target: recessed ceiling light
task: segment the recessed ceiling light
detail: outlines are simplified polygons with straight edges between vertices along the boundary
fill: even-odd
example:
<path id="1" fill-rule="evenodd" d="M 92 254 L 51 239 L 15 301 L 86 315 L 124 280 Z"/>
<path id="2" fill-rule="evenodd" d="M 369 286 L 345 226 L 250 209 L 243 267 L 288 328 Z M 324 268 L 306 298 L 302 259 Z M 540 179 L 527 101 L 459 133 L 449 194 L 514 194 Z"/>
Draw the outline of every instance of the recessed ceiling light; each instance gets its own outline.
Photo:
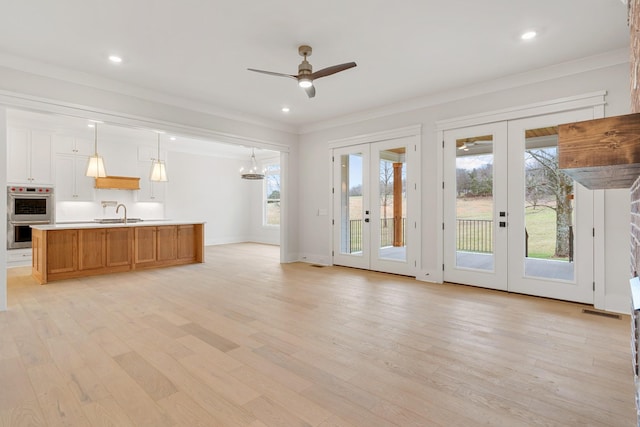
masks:
<path id="1" fill-rule="evenodd" d="M 176 139 L 176 137 L 174 136 L 172 136 L 168 138 L 172 141 L 175 141 Z"/>
<path id="2" fill-rule="evenodd" d="M 87 127 L 93 128 L 96 126 L 92 123 L 91 123 L 87 125 L 89 126 Z"/>
<path id="3" fill-rule="evenodd" d="M 537 33 L 534 31 L 527 31 L 522 34 L 521 37 L 522 40 L 530 40 L 536 37 Z"/>
<path id="4" fill-rule="evenodd" d="M 290 108 L 288 107 L 282 107 L 281 111 L 285 113 L 286 113 L 290 112 Z"/>
<path id="5" fill-rule="evenodd" d="M 120 63 L 122 62 L 122 58 L 118 56 L 114 55 L 110 55 L 109 58 L 110 61 L 114 63 Z"/>

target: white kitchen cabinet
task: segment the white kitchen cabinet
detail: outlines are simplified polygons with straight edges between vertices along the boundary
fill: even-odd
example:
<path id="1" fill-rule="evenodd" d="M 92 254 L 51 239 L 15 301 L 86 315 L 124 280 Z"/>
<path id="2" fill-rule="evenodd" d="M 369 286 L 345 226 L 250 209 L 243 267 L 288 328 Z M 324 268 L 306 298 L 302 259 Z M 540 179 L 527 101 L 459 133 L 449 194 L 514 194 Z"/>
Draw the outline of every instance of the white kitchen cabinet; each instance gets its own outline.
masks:
<path id="1" fill-rule="evenodd" d="M 56 189 L 56 201 L 93 201 L 95 192 L 94 190 L 95 182 L 94 178 L 88 177 L 85 174 L 88 158 L 84 156 L 57 154 L 55 163 L 56 175 L 55 183 Z"/>
<path id="2" fill-rule="evenodd" d="M 138 173 L 140 177 L 140 190 L 137 191 L 137 202 L 164 202 L 166 182 L 154 182 L 150 181 L 151 162 L 140 162 L 138 166 Z"/>
<path id="3" fill-rule="evenodd" d="M 95 146 L 93 140 L 71 136 L 56 135 L 53 137 L 55 153 L 58 154 L 62 154 L 86 156 L 90 156 L 94 154 Z"/>
<path id="4" fill-rule="evenodd" d="M 28 184 L 49 185 L 53 184 L 52 163 L 52 134 L 45 132 L 32 130 L 9 128 L 8 132 L 7 155 L 7 182 L 15 184 Z"/>
<path id="5" fill-rule="evenodd" d="M 17 267 L 32 266 L 32 248 L 26 249 L 15 249 L 7 250 L 7 267 Z"/>

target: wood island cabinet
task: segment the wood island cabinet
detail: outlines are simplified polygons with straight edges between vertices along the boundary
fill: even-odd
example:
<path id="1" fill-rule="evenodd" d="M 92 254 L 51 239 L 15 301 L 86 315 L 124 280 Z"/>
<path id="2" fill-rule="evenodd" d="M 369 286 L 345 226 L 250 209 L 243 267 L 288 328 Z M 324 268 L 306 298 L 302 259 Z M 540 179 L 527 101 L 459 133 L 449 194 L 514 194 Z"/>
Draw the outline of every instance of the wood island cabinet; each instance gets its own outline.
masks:
<path id="1" fill-rule="evenodd" d="M 78 234 L 78 230 L 59 230 L 48 233 L 46 244 L 46 249 L 48 254 L 46 268 L 47 274 L 62 274 L 76 271 L 78 268 L 78 243 L 77 238 Z"/>
<path id="2" fill-rule="evenodd" d="M 189 224 L 187 225 L 175 225 L 151 227 L 136 227 L 135 232 L 135 268 L 142 268 L 198 262 L 202 257 L 202 224 Z"/>
<path id="3" fill-rule="evenodd" d="M 191 224 L 192 225 L 177 225 L 177 258 L 183 260 L 194 260 L 196 256 L 196 247 L 193 243 L 195 240 L 196 231 L 195 229 L 195 225 Z"/>
<path id="4" fill-rule="evenodd" d="M 106 257 L 105 261 L 107 267 L 119 267 L 123 266 L 132 267 L 133 237 L 133 228 L 114 228 L 106 229 Z"/>
<path id="5" fill-rule="evenodd" d="M 79 270 L 103 269 L 109 267 L 118 267 L 127 266 L 126 270 L 130 269 L 131 265 L 132 243 L 133 230 L 129 228 L 123 228 L 95 229 L 87 229 L 79 230 L 78 240 L 79 266 Z"/>
<path id="6" fill-rule="evenodd" d="M 52 281 L 78 277 L 176 265 L 203 262 L 204 250 L 204 224 L 181 224 L 179 225 L 144 226 L 130 226 L 103 228 L 90 228 L 50 230 L 32 229 L 33 261 L 32 275 L 42 284 Z"/>
<path id="7" fill-rule="evenodd" d="M 157 228 L 157 261 L 174 261 L 177 257 L 177 226 L 162 226 Z"/>
<path id="8" fill-rule="evenodd" d="M 105 229 L 83 229 L 78 231 L 78 269 L 83 270 L 100 269 L 106 267 L 106 233 Z"/>
<path id="9" fill-rule="evenodd" d="M 147 263 L 154 263 L 156 260 L 156 248 L 157 244 L 156 239 L 156 227 L 137 227 L 135 230 L 135 257 L 134 261 L 136 265 L 141 265 Z"/>

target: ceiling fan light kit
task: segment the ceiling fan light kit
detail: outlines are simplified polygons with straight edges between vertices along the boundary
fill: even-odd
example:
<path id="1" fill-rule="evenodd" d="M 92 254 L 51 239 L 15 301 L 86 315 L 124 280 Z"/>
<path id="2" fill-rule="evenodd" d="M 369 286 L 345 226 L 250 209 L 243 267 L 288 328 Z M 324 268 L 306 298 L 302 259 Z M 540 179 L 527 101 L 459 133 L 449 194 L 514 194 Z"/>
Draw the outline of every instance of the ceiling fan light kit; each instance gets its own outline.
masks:
<path id="1" fill-rule="evenodd" d="M 298 83 L 301 88 L 306 88 L 304 89 L 311 87 L 313 84 L 311 80 L 305 78 L 301 78 Z"/>
<path id="2" fill-rule="evenodd" d="M 281 73 L 249 68 L 247 70 L 270 75 L 297 79 L 299 87 L 303 88 L 309 98 L 313 98 L 315 95 L 315 88 L 313 85 L 313 81 L 319 78 L 328 76 L 357 66 L 356 62 L 352 62 L 336 65 L 319 70 L 314 73 L 312 69 L 312 65 L 308 62 L 307 57 L 312 55 L 312 47 L 305 45 L 301 45 L 298 49 L 299 55 L 303 56 L 303 60 L 298 67 L 298 74 L 296 75 Z"/>

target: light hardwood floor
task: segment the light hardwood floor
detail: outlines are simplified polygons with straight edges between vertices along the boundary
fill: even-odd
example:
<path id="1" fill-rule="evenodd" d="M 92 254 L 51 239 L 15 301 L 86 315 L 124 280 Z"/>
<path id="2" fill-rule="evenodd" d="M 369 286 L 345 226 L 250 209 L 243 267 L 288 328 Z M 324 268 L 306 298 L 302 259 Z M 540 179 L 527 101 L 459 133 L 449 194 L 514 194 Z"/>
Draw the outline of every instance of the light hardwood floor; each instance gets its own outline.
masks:
<path id="1" fill-rule="evenodd" d="M 252 244 L 207 247 L 205 264 L 61 281 L 39 286 L 29 276 L 29 269 L 9 270 L 9 310 L 0 314 L 0 427 L 35 425 L 99 426 L 191 426 L 464 426 L 487 425 L 512 426 L 635 426 L 634 390 L 631 367 L 629 318 L 613 319 L 583 314 L 581 305 L 461 286 L 423 283 L 409 278 L 338 267 L 321 268 L 302 263 L 279 265 L 277 247 Z"/>

